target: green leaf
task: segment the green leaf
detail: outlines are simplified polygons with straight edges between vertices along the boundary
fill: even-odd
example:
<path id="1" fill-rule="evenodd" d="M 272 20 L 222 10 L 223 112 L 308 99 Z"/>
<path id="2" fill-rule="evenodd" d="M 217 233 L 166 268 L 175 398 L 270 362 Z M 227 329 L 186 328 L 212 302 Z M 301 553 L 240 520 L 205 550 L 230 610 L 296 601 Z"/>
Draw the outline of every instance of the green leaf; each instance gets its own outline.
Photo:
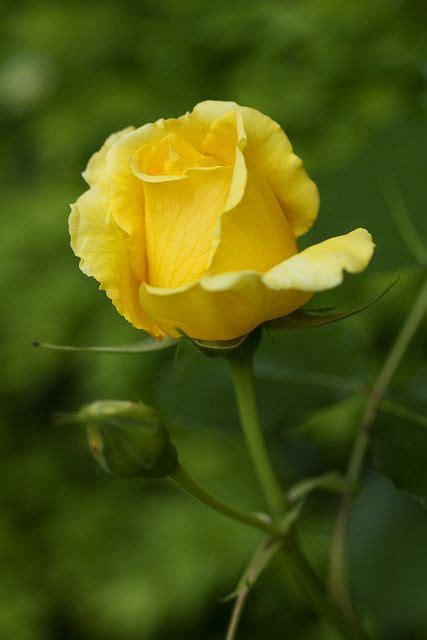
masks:
<path id="1" fill-rule="evenodd" d="M 170 337 L 166 337 L 161 340 L 150 338 L 126 345 L 112 346 L 79 346 L 61 345 L 44 342 L 33 342 L 31 346 L 55 350 L 74 352 L 93 352 L 100 353 L 123 354 L 136 354 L 161 350 L 177 346 L 178 342 Z"/>
<path id="2" fill-rule="evenodd" d="M 264 326 L 274 329 L 293 330 L 298 330 L 312 328 L 340 321 L 360 313 L 380 301 L 390 290 L 397 282 L 399 278 L 397 278 L 378 296 L 373 300 L 362 306 L 349 311 L 333 314 L 323 314 L 322 310 L 316 311 L 308 311 L 298 310 L 288 315 L 267 322 Z"/>
<path id="3" fill-rule="evenodd" d="M 374 464 L 377 469 L 392 480 L 393 484 L 399 489 L 410 493 L 427 500 L 427 421 L 425 417 L 400 407 L 396 413 L 396 405 L 392 404 L 394 413 L 379 412 L 372 434 L 372 455 Z M 381 407 L 390 410 L 390 404 Z"/>
<path id="4" fill-rule="evenodd" d="M 321 460 L 321 465 L 319 463 L 301 466 L 296 472 L 295 477 L 308 476 L 314 476 L 329 469 L 339 468 L 345 464 L 350 452 L 358 425 L 366 402 L 366 397 L 363 391 L 352 395 L 343 400 L 335 402 L 312 411 L 308 418 L 295 429 L 284 432 L 286 451 L 292 452 L 297 448 L 299 455 L 307 460 Z"/>

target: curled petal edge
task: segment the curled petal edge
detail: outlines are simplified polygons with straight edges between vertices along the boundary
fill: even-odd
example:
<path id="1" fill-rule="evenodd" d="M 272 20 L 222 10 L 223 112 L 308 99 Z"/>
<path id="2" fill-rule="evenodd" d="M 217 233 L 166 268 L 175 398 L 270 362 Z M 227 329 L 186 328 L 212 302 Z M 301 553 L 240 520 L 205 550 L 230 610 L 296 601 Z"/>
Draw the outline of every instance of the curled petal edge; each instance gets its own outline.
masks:
<path id="1" fill-rule="evenodd" d="M 345 235 L 335 237 L 315 245 L 284 261 L 264 274 L 253 271 L 232 272 L 211 276 L 205 276 L 195 282 L 175 289 L 157 288 L 144 283 L 140 286 L 140 301 L 143 309 L 168 336 L 180 337 L 183 332 L 198 340 L 230 340 L 248 333 L 263 322 L 291 313 L 306 303 L 314 293 L 338 286 L 343 280 L 344 272 L 357 273 L 364 270 L 372 257 L 374 246 L 371 235 L 364 229 L 359 228 Z"/>

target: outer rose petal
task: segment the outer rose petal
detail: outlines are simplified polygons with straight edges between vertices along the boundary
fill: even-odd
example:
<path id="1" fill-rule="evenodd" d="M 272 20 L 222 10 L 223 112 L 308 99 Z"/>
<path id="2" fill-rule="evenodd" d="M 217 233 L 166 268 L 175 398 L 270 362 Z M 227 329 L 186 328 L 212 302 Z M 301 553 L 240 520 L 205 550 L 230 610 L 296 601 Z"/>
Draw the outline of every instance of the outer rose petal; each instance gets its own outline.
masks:
<path id="1" fill-rule="evenodd" d="M 247 145 L 245 151 L 245 156 L 249 164 L 267 180 L 279 201 L 296 237 L 305 233 L 312 225 L 316 219 L 319 207 L 319 197 L 316 185 L 308 176 L 304 169 L 301 159 L 293 153 L 292 146 L 280 125 L 267 116 L 254 109 L 241 106 L 233 102 L 211 101 L 205 101 L 197 105 L 189 117 L 201 124 L 208 126 L 221 115 L 234 109 L 242 114 L 244 127 L 247 137 Z"/>
<path id="2" fill-rule="evenodd" d="M 99 151 L 95 152 L 91 157 L 85 170 L 82 174 L 87 183 L 91 186 L 102 183 L 105 178 L 106 158 L 108 152 L 114 144 L 120 140 L 124 136 L 135 129 L 132 127 L 128 127 L 120 131 L 111 134 L 104 143 Z"/>
<path id="3" fill-rule="evenodd" d="M 141 305 L 147 312 L 168 335 L 178 337 L 181 330 L 194 338 L 206 340 L 228 340 L 244 335 L 263 322 L 290 313 L 307 302 L 314 292 L 337 286 L 342 281 L 344 270 L 353 273 L 361 271 L 367 266 L 372 255 L 374 246 L 370 235 L 365 229 L 358 229 L 346 235 L 332 238 L 291 257 L 264 274 L 252 271 L 244 271 L 204 277 L 196 283 L 176 289 L 162 289 L 143 284 L 140 289 Z"/>
<path id="4" fill-rule="evenodd" d="M 146 279 L 147 273 L 147 261 L 145 243 L 144 199 L 143 185 L 132 172 L 130 159 L 142 145 L 160 141 L 166 132 L 161 121 L 157 123 L 145 125 L 137 129 L 128 131 L 125 135 L 114 141 L 107 153 L 105 159 L 105 168 L 103 186 L 106 192 L 106 200 L 108 209 L 118 226 L 122 228 L 128 235 L 128 244 L 132 266 L 136 274 L 141 281 Z"/>
<path id="5" fill-rule="evenodd" d="M 331 238 L 321 243 L 312 246 L 271 269 L 264 277 L 265 284 L 273 289 L 278 290 L 296 288 L 302 291 L 316 292 L 336 287 L 343 281 L 343 272 L 356 273 L 363 271 L 371 259 L 375 246 L 370 233 L 361 227 L 347 234 Z"/>
<path id="6" fill-rule="evenodd" d="M 72 207 L 69 222 L 72 250 L 81 259 L 80 266 L 85 274 L 96 278 L 100 283 L 100 288 L 105 290 L 119 312 L 134 326 L 145 330 L 157 337 L 163 337 L 164 333 L 159 328 L 146 314 L 140 306 L 138 292 L 140 284 L 130 264 L 126 233 L 117 225 L 112 217 L 108 212 L 108 208 L 103 191 L 100 187 L 93 187 L 82 195 Z"/>

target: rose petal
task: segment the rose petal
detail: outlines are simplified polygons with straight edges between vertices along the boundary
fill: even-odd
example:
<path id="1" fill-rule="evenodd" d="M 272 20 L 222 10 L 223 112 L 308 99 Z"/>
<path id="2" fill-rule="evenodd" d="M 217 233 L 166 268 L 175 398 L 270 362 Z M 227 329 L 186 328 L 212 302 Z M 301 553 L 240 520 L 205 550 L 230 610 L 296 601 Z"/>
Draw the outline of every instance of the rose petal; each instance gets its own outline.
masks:
<path id="1" fill-rule="evenodd" d="M 199 279 L 207 270 L 220 240 L 220 219 L 224 212 L 237 206 L 244 194 L 246 183 L 246 165 L 240 147 L 244 145 L 244 132 L 239 114 L 232 112 L 218 119 L 208 131 L 202 146 L 206 160 L 186 169 L 180 180 L 171 180 L 156 181 L 144 179 L 144 175 L 138 174 L 144 182 L 147 251 L 149 268 L 148 283 L 158 287 L 177 287 Z M 218 148 L 220 142 L 223 156 L 214 158 L 218 162 L 223 162 L 224 166 L 208 166 L 213 162 L 211 153 Z"/>
<path id="2" fill-rule="evenodd" d="M 319 199 L 317 187 L 305 171 L 301 159 L 293 153 L 291 144 L 286 135 L 279 125 L 269 117 L 254 109 L 241 106 L 233 102 L 211 101 L 205 101 L 197 105 L 190 116 L 201 125 L 209 126 L 212 122 L 225 113 L 235 109 L 242 114 L 244 127 L 247 137 L 247 143 L 244 154 L 247 162 L 268 181 L 279 201 L 296 237 L 306 232 L 313 224 L 317 216 L 319 205 Z"/>
<path id="3" fill-rule="evenodd" d="M 133 175 L 130 164 L 130 156 L 143 145 L 159 141 L 166 132 L 161 120 L 158 123 L 147 125 L 136 130 L 132 127 L 111 135 L 100 150 L 93 155 L 89 161 L 83 176 L 91 187 L 96 187 L 102 194 L 100 199 L 104 204 L 105 210 L 98 213 L 103 217 L 111 214 L 118 226 L 126 232 L 129 251 L 128 258 L 136 275 L 141 281 L 145 279 L 147 271 L 145 244 L 144 201 L 143 187 L 138 179 Z"/>
<path id="4" fill-rule="evenodd" d="M 148 261 L 148 281 L 153 285 L 159 287 L 175 287 L 196 280 L 202 276 L 209 263 L 211 247 L 218 218 L 224 209 L 229 194 L 232 171 L 232 167 L 222 167 L 207 171 L 193 171 L 182 180 L 170 182 L 144 182 L 147 251 Z"/>
<path id="5" fill-rule="evenodd" d="M 374 246 L 371 234 L 365 229 L 359 228 L 347 234 L 331 238 L 325 241 L 310 247 L 273 268 L 264 277 L 265 284 L 271 288 L 279 290 L 295 288 L 304 291 L 321 291 L 336 287 L 343 281 L 344 271 L 351 273 L 357 273 L 364 270 L 372 257 Z"/>
<path id="6" fill-rule="evenodd" d="M 114 133 L 109 136 L 99 151 L 94 153 L 90 159 L 86 168 L 82 175 L 86 182 L 91 186 L 101 183 L 105 178 L 105 174 L 106 156 L 111 147 L 123 137 L 135 129 L 132 127 L 128 127 L 120 131 Z"/>
<path id="7" fill-rule="evenodd" d="M 231 271 L 245 270 L 249 269 L 264 272 L 296 253 L 297 249 L 293 234 L 276 198 L 266 180 L 248 167 L 248 174 L 245 192 L 241 202 L 235 207 L 222 214 L 218 234 L 218 244 L 208 274 L 218 274 Z"/>
<path id="8" fill-rule="evenodd" d="M 374 245 L 370 234 L 365 229 L 357 229 L 349 234 L 329 239 L 288 259 L 265 274 L 252 271 L 244 271 L 204 277 L 194 284 L 174 289 L 162 289 L 143 284 L 140 289 L 141 305 L 168 335 L 179 338 L 180 330 L 194 338 L 205 340 L 229 340 L 246 334 L 265 321 L 288 314 L 305 304 L 315 292 L 337 286 L 342 280 L 344 271 L 355 273 L 363 270 L 369 262 L 373 252 Z"/>
<path id="9" fill-rule="evenodd" d="M 80 257 L 80 267 L 85 274 L 94 277 L 99 281 L 101 289 L 105 290 L 119 312 L 132 324 L 136 327 L 147 331 L 156 337 L 163 337 L 163 333 L 141 308 L 139 300 L 139 290 L 140 282 L 137 278 L 130 264 L 127 240 L 127 235 L 116 223 L 111 214 L 108 213 L 108 206 L 105 200 L 105 194 L 101 188 L 95 186 L 83 194 L 72 207 L 69 219 L 69 226 L 72 248 L 76 256 Z"/>

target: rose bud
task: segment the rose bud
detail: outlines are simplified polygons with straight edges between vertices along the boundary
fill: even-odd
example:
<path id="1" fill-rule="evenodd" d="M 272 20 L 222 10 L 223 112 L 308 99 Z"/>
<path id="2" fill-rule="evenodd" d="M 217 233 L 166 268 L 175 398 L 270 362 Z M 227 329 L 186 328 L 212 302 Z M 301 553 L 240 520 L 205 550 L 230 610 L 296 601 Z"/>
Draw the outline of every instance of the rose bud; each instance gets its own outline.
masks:
<path id="1" fill-rule="evenodd" d="M 116 475 L 126 477 L 136 477 L 159 478 L 167 476 L 177 468 L 178 462 L 176 449 L 170 438 L 169 433 L 162 423 L 159 414 L 153 409 L 141 403 L 122 401 L 105 400 L 94 402 L 84 406 L 73 418 L 73 422 L 86 425 L 90 449 L 97 462 L 106 470 Z"/>
<path id="2" fill-rule="evenodd" d="M 299 251 L 297 241 L 316 221 L 319 205 L 318 191 L 280 125 L 257 110 L 231 102 L 205 101 L 180 118 L 162 119 L 135 129 L 131 127 L 111 135 L 99 151 L 92 156 L 83 175 L 89 187 L 72 206 L 69 222 L 72 249 L 79 258 L 82 272 L 96 278 L 119 312 L 133 325 L 157 338 L 186 336 L 199 341 L 230 341 L 243 337 L 265 322 L 288 315 L 303 306 L 315 293 L 336 287 L 343 281 L 344 272 L 357 273 L 364 270 L 372 257 L 374 245 L 368 230 L 359 228 Z"/>

